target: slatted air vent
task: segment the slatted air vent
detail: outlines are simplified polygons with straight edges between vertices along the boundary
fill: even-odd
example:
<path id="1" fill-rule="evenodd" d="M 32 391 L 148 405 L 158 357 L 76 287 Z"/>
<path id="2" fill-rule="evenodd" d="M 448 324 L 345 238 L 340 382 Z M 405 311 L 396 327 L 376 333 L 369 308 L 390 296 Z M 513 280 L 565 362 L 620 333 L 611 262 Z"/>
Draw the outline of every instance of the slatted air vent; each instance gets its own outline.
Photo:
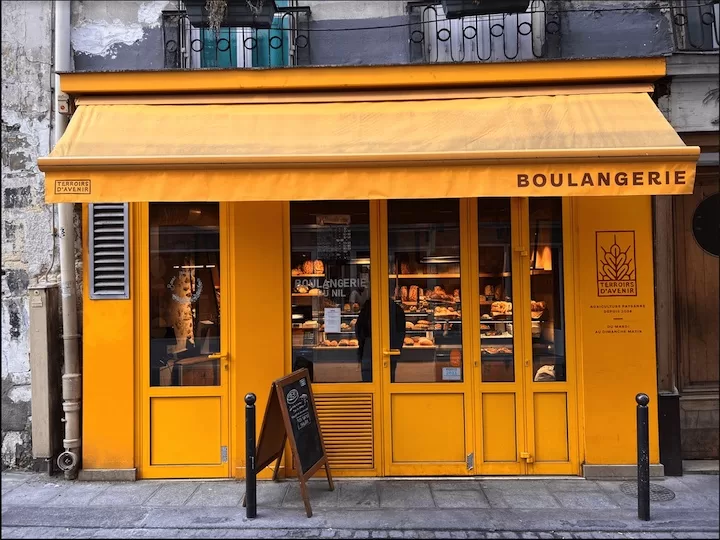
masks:
<path id="1" fill-rule="evenodd" d="M 322 394 L 314 396 L 319 420 L 331 470 L 354 469 L 373 469 L 373 394 Z"/>
<path id="2" fill-rule="evenodd" d="M 89 261 L 90 283 L 90 299 L 129 299 L 129 276 L 128 217 L 128 205 L 124 203 L 89 204 Z"/>

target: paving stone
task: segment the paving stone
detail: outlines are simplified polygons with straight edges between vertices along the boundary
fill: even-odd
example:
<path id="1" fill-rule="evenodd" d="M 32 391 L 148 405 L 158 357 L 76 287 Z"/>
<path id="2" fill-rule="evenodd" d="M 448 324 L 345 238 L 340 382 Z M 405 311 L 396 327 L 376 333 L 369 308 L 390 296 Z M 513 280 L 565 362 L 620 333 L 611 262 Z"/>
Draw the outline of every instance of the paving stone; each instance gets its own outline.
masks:
<path id="1" fill-rule="evenodd" d="M 526 509 L 549 508 L 558 508 L 561 506 L 556 499 L 547 492 L 538 491 L 532 492 L 522 492 L 502 490 L 503 491 L 490 488 L 485 488 L 484 492 L 492 508 L 511 508 Z"/>
<path id="2" fill-rule="evenodd" d="M 362 539 L 366 539 L 370 537 L 369 531 L 365 530 L 357 530 L 354 535 L 353 538 Z"/>
<path id="3" fill-rule="evenodd" d="M 187 506 L 210 506 L 218 507 L 239 505 L 245 490 L 244 482 L 229 481 L 227 482 L 202 482 L 185 504 Z"/>
<path id="4" fill-rule="evenodd" d="M 387 538 L 389 537 L 388 532 L 389 531 L 379 530 L 374 530 L 376 531 L 371 531 L 371 538 Z"/>
<path id="5" fill-rule="evenodd" d="M 320 508 L 337 507 L 338 503 L 339 491 L 337 486 L 334 491 L 330 491 L 327 482 L 312 482 L 307 484 L 310 504 L 312 508 Z M 288 484 L 288 488 L 282 503 L 282 507 L 287 508 L 304 508 L 304 503 L 301 494 L 299 482 Z"/>
<path id="6" fill-rule="evenodd" d="M 101 482 L 78 482 L 69 486 L 56 497 L 48 502 L 48 506 L 68 506 L 72 507 L 85 506 L 89 505 L 94 499 L 110 487 L 111 483 Z"/>
<path id="7" fill-rule="evenodd" d="M 675 498 L 669 501 L 650 501 L 651 508 L 666 508 L 679 509 L 683 508 L 696 510 L 705 509 L 709 510 L 718 508 L 714 500 L 705 493 L 693 491 L 679 491 L 675 493 Z M 628 498 L 635 501 L 634 498 L 626 496 Z"/>
<path id="8" fill-rule="evenodd" d="M 596 481 L 586 480 L 582 478 L 567 480 L 551 480 L 544 483 L 546 489 L 552 493 L 560 491 L 599 491 L 600 489 Z"/>
<path id="9" fill-rule="evenodd" d="M 386 481 L 382 481 L 377 484 L 379 495 L 380 506 L 384 508 L 434 508 L 435 504 L 428 484 L 424 482 Z"/>
<path id="10" fill-rule="evenodd" d="M 403 531 L 399 530 L 390 530 L 389 533 L 389 538 L 403 538 L 404 536 Z"/>
<path id="11" fill-rule="evenodd" d="M 160 487 L 160 483 L 149 481 L 140 481 L 136 482 L 131 482 L 113 483 L 91 500 L 88 504 L 90 506 L 117 506 L 121 505 L 130 506 L 136 506 L 144 504 Z"/>
<path id="12" fill-rule="evenodd" d="M 289 487 L 289 483 L 275 482 L 263 482 L 257 484 L 256 501 L 258 507 L 278 508 L 282 506 L 282 503 L 287 493 Z"/>
<path id="13" fill-rule="evenodd" d="M 484 480 L 480 482 L 483 489 L 493 489 L 498 491 L 517 492 L 537 492 L 548 493 L 547 482 L 536 480 Z"/>
<path id="14" fill-rule="evenodd" d="M 438 508 L 489 508 L 489 502 L 483 493 L 479 491 L 433 491 L 433 497 Z"/>
<path id="15" fill-rule="evenodd" d="M 34 482 L 27 482 L 18 486 L 7 494 L 2 496 L 2 505 L 44 505 L 68 488 L 67 484 L 46 483 L 42 484 Z"/>
<path id="16" fill-rule="evenodd" d="M 586 492 L 580 491 L 575 492 L 558 492 L 554 493 L 554 497 L 561 502 L 562 507 L 570 509 L 576 509 L 583 508 L 590 509 L 613 508 L 619 508 L 620 505 L 612 500 L 608 495 L 601 491 Z"/>
<path id="17" fill-rule="evenodd" d="M 419 535 L 417 531 L 409 530 L 405 530 L 407 531 L 403 531 L 403 535 L 402 537 L 406 539 L 418 539 Z"/>
<path id="18" fill-rule="evenodd" d="M 145 503 L 145 505 L 152 506 L 181 506 L 185 504 L 195 491 L 201 484 L 201 482 L 163 482 L 158 489 Z"/>
<path id="19" fill-rule="evenodd" d="M 355 481 L 336 485 L 338 496 L 337 506 L 343 508 L 376 508 L 380 505 L 378 492 L 376 488 L 376 482 L 372 481 Z"/>
<path id="20" fill-rule="evenodd" d="M 477 490 L 481 490 L 482 486 L 481 482 L 474 480 L 450 480 L 446 481 L 432 481 L 428 483 L 433 491 L 449 490 L 452 491 Z"/>

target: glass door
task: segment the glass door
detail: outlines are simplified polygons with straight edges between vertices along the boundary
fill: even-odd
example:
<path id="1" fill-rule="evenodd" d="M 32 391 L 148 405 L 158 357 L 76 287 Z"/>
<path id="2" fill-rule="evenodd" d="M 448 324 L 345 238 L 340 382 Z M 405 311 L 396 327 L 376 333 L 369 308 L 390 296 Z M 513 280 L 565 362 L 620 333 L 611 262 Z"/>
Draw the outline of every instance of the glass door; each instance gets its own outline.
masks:
<path id="1" fill-rule="evenodd" d="M 421 474 L 468 474 L 472 467 L 470 428 L 471 399 L 468 357 L 464 348 L 468 333 L 464 327 L 463 312 L 467 262 L 461 248 L 465 240 L 466 204 L 456 199 L 432 200 L 389 200 L 384 207 L 381 216 L 384 245 L 381 249 L 387 274 L 381 290 L 382 314 L 382 386 L 384 409 L 384 471 L 386 475 Z"/>
<path id="2" fill-rule="evenodd" d="M 511 199 L 478 199 L 473 212 L 477 212 L 471 243 L 477 246 L 472 255 L 477 257 L 476 303 L 465 309 L 476 309 L 473 317 L 478 327 L 472 343 L 479 343 L 480 368 L 476 374 L 475 422 L 478 474 L 577 474 L 575 393 L 572 384 L 567 343 L 568 327 L 565 292 L 567 277 L 565 271 L 567 229 L 563 227 L 563 201 L 559 198 Z"/>
<path id="3" fill-rule="evenodd" d="M 147 220 L 148 284 L 146 305 L 149 312 L 148 363 L 142 375 L 144 392 L 143 408 L 143 477 L 229 477 L 228 437 L 228 369 L 226 319 L 222 310 L 223 280 L 221 276 L 222 250 L 221 225 L 221 208 L 219 203 L 150 203 Z"/>
<path id="4" fill-rule="evenodd" d="M 521 314 L 524 334 L 524 364 L 527 447 L 525 458 L 529 474 L 578 474 L 577 453 L 576 402 L 572 360 L 569 350 L 575 332 L 571 329 L 572 317 L 568 316 L 567 309 L 572 309 L 573 302 L 566 300 L 567 291 L 572 291 L 571 272 L 566 272 L 568 244 L 565 240 L 569 233 L 568 228 L 564 227 L 564 214 L 569 211 L 570 204 L 563 205 L 563 198 L 533 198 L 521 201 L 521 208 L 527 224 L 523 231 L 527 236 L 524 243 L 530 250 L 523 259 L 524 282 Z"/>
<path id="5" fill-rule="evenodd" d="M 522 321 L 518 322 L 519 300 L 522 288 L 521 280 L 522 250 L 513 248 L 522 244 L 519 205 L 509 198 L 477 199 L 473 212 L 477 225 L 473 227 L 472 257 L 477 257 L 477 289 L 473 294 L 477 300 L 467 308 L 476 310 L 474 319 L 478 327 L 473 340 L 479 345 L 480 368 L 475 374 L 478 389 L 476 396 L 477 474 L 525 474 L 527 470 L 522 456 L 526 447 L 524 399 L 522 366 L 523 362 Z"/>

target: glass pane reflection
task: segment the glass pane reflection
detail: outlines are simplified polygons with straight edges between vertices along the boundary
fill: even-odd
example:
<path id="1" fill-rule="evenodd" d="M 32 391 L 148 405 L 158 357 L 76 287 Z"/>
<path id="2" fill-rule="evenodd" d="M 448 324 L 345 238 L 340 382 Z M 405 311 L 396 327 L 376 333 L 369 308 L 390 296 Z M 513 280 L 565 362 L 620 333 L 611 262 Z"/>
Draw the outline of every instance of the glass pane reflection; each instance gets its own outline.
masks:
<path id="1" fill-rule="evenodd" d="M 220 352 L 220 294 L 219 203 L 151 203 L 149 207 L 150 245 L 150 386 L 216 386 L 220 384 L 219 361 L 208 356 Z"/>
<path id="2" fill-rule="evenodd" d="M 478 235 L 479 267 L 481 363 L 482 367 L 481 376 L 483 382 L 514 382 L 514 324 L 512 282 L 511 215 L 510 199 L 478 199 Z"/>
<path id="3" fill-rule="evenodd" d="M 307 368 L 314 383 L 372 382 L 372 345 L 369 296 L 370 290 L 369 203 L 349 201 L 293 202 L 290 207 L 291 231 L 291 282 L 293 370 Z"/>
<path id="4" fill-rule="evenodd" d="M 562 200 L 558 198 L 531 198 L 529 203 L 531 252 L 530 257 L 531 275 L 530 279 L 531 309 L 530 320 L 532 336 L 533 364 L 533 377 L 535 382 L 566 381 L 566 370 L 563 268 Z"/>
<path id="5" fill-rule="evenodd" d="M 388 235 L 390 283 L 390 347 L 401 353 L 391 357 L 391 382 L 461 382 L 463 378 L 462 357 L 462 329 L 460 255 L 459 202 L 455 199 L 435 200 L 393 200 L 388 202 Z"/>

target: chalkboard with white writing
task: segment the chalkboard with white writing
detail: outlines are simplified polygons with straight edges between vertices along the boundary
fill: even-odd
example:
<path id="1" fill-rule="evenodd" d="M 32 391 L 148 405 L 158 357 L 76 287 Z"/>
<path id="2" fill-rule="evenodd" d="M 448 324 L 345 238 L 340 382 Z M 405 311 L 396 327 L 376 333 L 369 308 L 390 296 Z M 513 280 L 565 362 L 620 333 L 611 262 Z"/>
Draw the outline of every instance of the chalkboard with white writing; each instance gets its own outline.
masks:
<path id="1" fill-rule="evenodd" d="M 301 466 L 302 475 L 306 473 L 324 457 L 319 427 L 312 402 L 310 398 L 308 378 L 302 377 L 294 382 L 281 387 L 284 400 L 284 406 L 287 410 L 292 432 Z"/>
<path id="2" fill-rule="evenodd" d="M 273 476 L 276 481 L 286 439 L 289 442 L 295 467 L 298 473 L 301 493 L 308 518 L 312 515 L 306 481 L 324 465 L 331 492 L 334 488 L 320 427 L 317 417 L 308 369 L 301 369 L 272 383 L 269 400 L 265 413 L 256 451 L 256 474 L 276 460 L 277 464 Z"/>

